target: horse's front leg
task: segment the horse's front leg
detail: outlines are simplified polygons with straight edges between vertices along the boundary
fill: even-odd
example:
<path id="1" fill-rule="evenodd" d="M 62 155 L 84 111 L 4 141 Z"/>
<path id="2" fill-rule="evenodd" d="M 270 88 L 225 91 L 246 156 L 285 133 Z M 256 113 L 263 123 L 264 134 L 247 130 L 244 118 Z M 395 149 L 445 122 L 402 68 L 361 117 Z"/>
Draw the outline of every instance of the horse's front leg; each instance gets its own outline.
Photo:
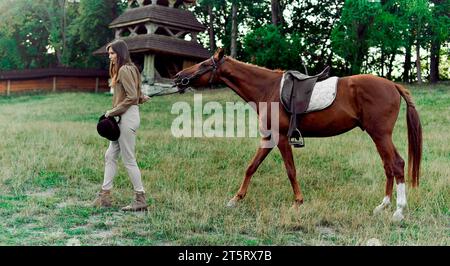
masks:
<path id="1" fill-rule="evenodd" d="M 303 203 L 303 198 L 301 190 L 296 178 L 296 170 L 293 158 L 292 148 L 289 143 L 288 140 L 287 136 L 281 135 L 280 136 L 278 146 L 278 147 L 280 151 L 286 168 L 287 174 L 293 190 L 295 198 L 295 201 L 293 207 L 297 207 Z"/>
<path id="2" fill-rule="evenodd" d="M 244 179 L 236 195 L 228 202 L 227 207 L 235 207 L 238 201 L 242 200 L 245 196 L 247 192 L 248 187 L 251 178 L 256 171 L 259 166 L 266 157 L 270 152 L 273 149 L 269 147 L 268 148 L 263 146 L 263 147 L 260 146 L 257 151 L 255 155 L 247 169 L 245 173 Z"/>

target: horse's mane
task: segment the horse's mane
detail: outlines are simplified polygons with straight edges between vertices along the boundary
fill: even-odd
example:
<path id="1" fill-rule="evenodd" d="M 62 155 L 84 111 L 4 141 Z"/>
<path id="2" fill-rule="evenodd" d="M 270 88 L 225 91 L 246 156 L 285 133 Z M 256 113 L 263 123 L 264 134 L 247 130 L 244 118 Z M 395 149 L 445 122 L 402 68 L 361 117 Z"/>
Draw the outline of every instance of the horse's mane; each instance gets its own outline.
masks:
<path id="1" fill-rule="evenodd" d="M 240 61 L 229 56 L 227 56 L 227 59 L 231 60 L 231 61 L 236 63 L 241 64 L 255 68 L 260 70 L 269 71 L 276 73 L 282 73 L 285 71 L 278 69 L 274 70 L 264 67 L 249 63 Z"/>

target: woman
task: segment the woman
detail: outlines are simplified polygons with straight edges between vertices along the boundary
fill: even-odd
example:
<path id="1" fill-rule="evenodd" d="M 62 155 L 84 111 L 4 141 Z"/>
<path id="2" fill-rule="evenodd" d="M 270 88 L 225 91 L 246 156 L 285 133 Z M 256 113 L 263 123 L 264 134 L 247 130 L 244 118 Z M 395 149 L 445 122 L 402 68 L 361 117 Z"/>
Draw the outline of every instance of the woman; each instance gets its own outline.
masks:
<path id="1" fill-rule="evenodd" d="M 150 98 L 142 94 L 140 88 L 141 80 L 140 73 L 136 66 L 132 63 L 127 45 L 123 40 L 116 40 L 107 46 L 110 62 L 110 69 L 111 85 L 114 91 L 113 100 L 113 108 L 107 111 L 105 115 L 113 117 L 120 116 L 121 118 L 119 125 L 120 131 L 120 138 L 116 141 L 111 141 L 105 155 L 105 170 L 102 188 L 94 202 L 94 206 L 101 207 L 111 207 L 111 197 L 110 192 L 113 186 L 113 180 L 117 172 L 117 159 L 120 154 L 132 183 L 135 194 L 135 199 L 131 204 L 122 208 L 123 211 L 139 211 L 147 209 L 145 193 L 141 178 L 141 173 L 138 167 L 135 157 L 135 150 L 136 132 L 140 124 L 140 117 L 138 104 L 145 102 Z"/>

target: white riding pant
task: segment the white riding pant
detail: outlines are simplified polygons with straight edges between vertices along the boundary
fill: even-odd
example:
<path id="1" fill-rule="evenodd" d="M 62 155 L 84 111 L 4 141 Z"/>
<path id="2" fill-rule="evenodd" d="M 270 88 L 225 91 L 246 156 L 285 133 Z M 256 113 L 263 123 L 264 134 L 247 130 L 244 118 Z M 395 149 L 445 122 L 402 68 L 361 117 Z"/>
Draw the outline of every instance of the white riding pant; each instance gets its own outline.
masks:
<path id="1" fill-rule="evenodd" d="M 141 178 L 141 174 L 136 161 L 135 154 L 136 132 L 140 125 L 139 107 L 136 105 L 132 105 L 125 113 L 121 115 L 121 119 L 119 124 L 120 132 L 120 138 L 116 141 L 110 141 L 110 144 L 105 154 L 105 164 L 104 181 L 102 187 L 103 190 L 111 190 L 113 186 L 113 180 L 117 173 L 117 161 L 120 153 L 125 167 L 131 180 L 133 187 L 136 192 L 145 192 L 143 186 Z"/>

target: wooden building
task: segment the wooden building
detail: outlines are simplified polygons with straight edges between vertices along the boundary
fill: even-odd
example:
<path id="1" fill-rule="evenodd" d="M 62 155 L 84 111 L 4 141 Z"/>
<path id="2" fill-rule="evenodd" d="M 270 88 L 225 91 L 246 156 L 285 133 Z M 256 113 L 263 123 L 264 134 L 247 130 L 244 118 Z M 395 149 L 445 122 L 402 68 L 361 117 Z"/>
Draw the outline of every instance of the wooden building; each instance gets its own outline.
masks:
<path id="1" fill-rule="evenodd" d="M 108 81 L 109 73 L 103 70 L 63 68 L 49 68 L 47 69 L 30 69 L 24 70 L 2 71 L 0 73 L 0 95 L 8 95 L 16 93 L 39 92 L 74 91 L 87 92 L 105 92 L 109 91 Z"/>
<path id="2" fill-rule="evenodd" d="M 197 37 L 198 33 L 203 31 L 207 28 L 201 24 L 190 11 L 180 8 L 181 6 L 195 3 L 195 0 L 128 0 L 128 8 L 125 12 L 110 23 L 109 27 L 115 30 L 115 38 L 124 40 L 127 44 L 129 48 L 133 62 L 139 67 L 142 72 L 143 81 L 144 85 L 159 85 L 170 84 L 174 75 L 186 67 L 193 65 L 210 57 L 210 52 L 206 49 L 198 42 Z M 106 44 L 93 53 L 97 55 L 107 54 L 106 48 Z"/>

